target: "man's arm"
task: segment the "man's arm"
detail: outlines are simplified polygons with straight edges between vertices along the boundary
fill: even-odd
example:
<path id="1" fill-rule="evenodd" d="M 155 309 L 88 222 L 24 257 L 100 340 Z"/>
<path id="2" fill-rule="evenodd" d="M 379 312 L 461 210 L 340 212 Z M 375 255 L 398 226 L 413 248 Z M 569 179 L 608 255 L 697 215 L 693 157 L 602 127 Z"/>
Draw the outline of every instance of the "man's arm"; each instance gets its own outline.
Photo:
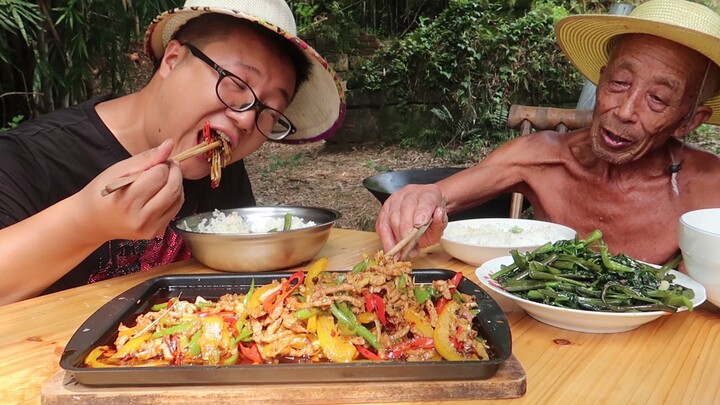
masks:
<path id="1" fill-rule="evenodd" d="M 183 204 L 182 175 L 177 163 L 165 163 L 172 150 L 172 142 L 167 142 L 157 148 L 140 154 L 110 167 L 77 193 L 24 220 L 0 230 L 0 279 L 0 305 L 17 301 L 37 295 L 72 269 L 104 242 L 114 239 L 146 239 L 163 232 Z M 101 196 L 100 192 L 106 184 L 120 177 L 138 171 L 145 171 L 134 184 L 107 196 Z"/>
<path id="2" fill-rule="evenodd" d="M 533 165 L 528 163 L 532 158 L 534 150 L 532 138 L 537 138 L 533 135 L 514 139 L 496 149 L 478 164 L 434 184 L 426 185 L 408 185 L 393 193 L 382 206 L 376 222 L 376 231 L 382 240 L 383 248 L 386 252 L 415 227 L 419 226 L 431 218 L 433 222 L 420 240 L 419 247 L 428 246 L 439 241 L 447 222 L 447 213 L 457 212 L 481 204 L 515 188 L 523 181 L 523 169 Z M 446 209 L 441 208 L 443 197 L 447 204 Z"/>

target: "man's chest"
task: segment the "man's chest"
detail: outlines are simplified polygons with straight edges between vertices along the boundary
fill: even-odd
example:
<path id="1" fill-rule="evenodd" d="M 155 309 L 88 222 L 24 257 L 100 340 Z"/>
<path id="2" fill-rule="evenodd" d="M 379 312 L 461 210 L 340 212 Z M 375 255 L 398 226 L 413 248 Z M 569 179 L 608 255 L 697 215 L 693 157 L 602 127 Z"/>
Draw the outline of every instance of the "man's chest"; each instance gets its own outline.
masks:
<path id="1" fill-rule="evenodd" d="M 653 262 L 662 262 L 672 257 L 677 250 L 678 218 L 687 209 L 682 197 L 674 195 L 669 183 L 663 188 L 663 182 L 649 182 L 632 186 L 589 184 L 561 184 L 552 192 L 543 189 L 537 193 L 536 213 L 538 218 L 567 225 L 579 232 L 583 238 L 596 229 L 600 229 L 612 252 L 628 254 L 638 259 Z"/>

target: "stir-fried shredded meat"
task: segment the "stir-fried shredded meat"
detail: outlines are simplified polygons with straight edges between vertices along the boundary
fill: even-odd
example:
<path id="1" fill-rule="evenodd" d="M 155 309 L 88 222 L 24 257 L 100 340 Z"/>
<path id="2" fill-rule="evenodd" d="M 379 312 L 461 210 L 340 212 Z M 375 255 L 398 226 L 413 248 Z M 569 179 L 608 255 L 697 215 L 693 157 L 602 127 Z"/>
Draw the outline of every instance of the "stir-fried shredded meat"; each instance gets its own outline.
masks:
<path id="1" fill-rule="evenodd" d="M 256 286 L 246 293 L 225 294 L 214 301 L 199 297 L 192 302 L 175 297 L 136 317 L 133 326 L 121 324 L 113 345 L 96 347 L 86 358 L 86 366 L 93 367 L 206 364 L 211 365 L 289 362 L 346 362 L 362 360 L 391 361 L 479 360 L 489 358 L 485 342 L 473 326 L 477 305 L 473 296 L 461 293 L 457 288 L 462 277 L 459 273 L 450 280 L 436 280 L 426 285 L 415 284 L 409 262 L 398 262 L 379 253 L 373 258 L 367 258 L 351 272 L 327 272 L 322 269 L 314 274 L 300 272 L 263 286 Z"/>

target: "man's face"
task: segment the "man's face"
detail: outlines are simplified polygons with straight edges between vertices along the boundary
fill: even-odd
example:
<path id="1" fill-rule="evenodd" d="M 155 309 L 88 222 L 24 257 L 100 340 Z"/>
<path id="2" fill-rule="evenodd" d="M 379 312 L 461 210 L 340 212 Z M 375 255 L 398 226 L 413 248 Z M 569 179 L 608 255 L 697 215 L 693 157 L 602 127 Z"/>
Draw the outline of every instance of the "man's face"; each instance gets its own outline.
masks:
<path id="1" fill-rule="evenodd" d="M 629 35 L 622 38 L 611 54 L 608 64 L 602 71 L 598 85 L 596 105 L 591 135 L 593 152 L 599 157 L 611 163 L 620 164 L 635 160 L 664 145 L 671 136 L 680 137 L 684 135 L 683 127 L 695 104 L 707 63 L 707 59 L 698 53 L 674 42 L 648 35 Z"/>
<path id="2" fill-rule="evenodd" d="M 159 73 L 165 75 L 155 100 L 156 112 L 152 113 L 153 120 L 149 129 L 157 134 L 157 144 L 168 137 L 176 140 L 175 153 L 188 149 L 203 141 L 201 135 L 204 124 L 208 122 L 213 130 L 222 132 L 229 138 L 232 149 L 232 160 L 227 164 L 240 160 L 258 149 L 267 140 L 256 128 L 255 120 L 258 109 L 254 108 L 244 112 L 235 112 L 222 103 L 216 93 L 216 85 L 220 76 L 213 68 L 192 54 L 189 49 L 173 40 L 169 45 Z M 288 57 L 280 54 L 266 40 L 246 28 L 229 33 L 224 38 L 201 47 L 202 52 L 223 69 L 239 77 L 248 84 L 260 102 L 281 112 L 286 109 L 295 89 L 295 70 Z M 190 179 L 198 179 L 209 175 L 210 164 L 201 156 L 183 161 L 181 165 L 184 177 Z"/>

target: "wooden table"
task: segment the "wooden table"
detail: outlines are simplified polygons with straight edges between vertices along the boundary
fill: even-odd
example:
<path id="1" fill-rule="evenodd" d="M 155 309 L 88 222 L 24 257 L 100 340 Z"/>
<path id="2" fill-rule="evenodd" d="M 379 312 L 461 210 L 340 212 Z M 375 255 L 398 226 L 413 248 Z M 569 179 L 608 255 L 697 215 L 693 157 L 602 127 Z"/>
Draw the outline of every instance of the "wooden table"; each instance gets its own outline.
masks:
<path id="1" fill-rule="evenodd" d="M 604 403 L 619 404 L 640 403 L 705 404 L 720 403 L 720 315 L 714 307 L 704 307 L 659 319 L 630 332 L 615 334 L 588 334 L 563 330 L 539 323 L 502 297 L 494 296 L 505 311 L 511 324 L 514 354 L 527 372 L 527 393 L 519 399 L 491 401 L 487 403 Z M 208 273 L 213 271 L 194 261 L 186 261 L 0 307 L 0 404 L 40 404 L 41 387 L 60 370 L 58 363 L 65 345 L 75 331 L 94 311 L 120 293 L 144 280 L 160 275 L 173 274 Z M 375 233 L 334 229 L 329 242 L 317 257 L 329 257 L 329 269 L 347 269 L 359 261 L 361 252 L 374 254 L 380 246 Z M 445 268 L 463 272 L 465 276 L 476 282 L 475 268 L 453 259 L 437 246 L 423 250 L 423 255 L 413 260 L 414 268 Z"/>

